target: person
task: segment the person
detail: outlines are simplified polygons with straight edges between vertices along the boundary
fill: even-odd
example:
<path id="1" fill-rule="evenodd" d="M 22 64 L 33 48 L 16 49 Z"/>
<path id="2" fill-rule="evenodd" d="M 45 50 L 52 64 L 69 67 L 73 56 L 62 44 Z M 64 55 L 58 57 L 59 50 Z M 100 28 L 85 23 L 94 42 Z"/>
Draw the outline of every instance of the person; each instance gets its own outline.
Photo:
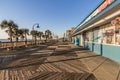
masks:
<path id="1" fill-rule="evenodd" d="M 77 46 L 79 46 L 79 38 L 75 37 L 74 41 L 74 45 Z"/>

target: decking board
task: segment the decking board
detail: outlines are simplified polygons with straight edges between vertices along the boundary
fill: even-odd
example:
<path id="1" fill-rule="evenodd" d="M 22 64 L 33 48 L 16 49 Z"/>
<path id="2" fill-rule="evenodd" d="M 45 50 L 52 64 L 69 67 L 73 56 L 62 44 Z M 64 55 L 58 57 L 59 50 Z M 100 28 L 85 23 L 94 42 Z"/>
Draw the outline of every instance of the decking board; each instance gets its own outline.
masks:
<path id="1" fill-rule="evenodd" d="M 30 55 L 23 58 L 19 58 L 12 61 L 6 65 L 6 69 L 1 69 L 0 72 L 0 80 L 113 80 L 120 79 L 120 67 L 119 63 L 117 63 L 109 59 L 96 54 L 97 53 L 90 52 L 92 51 L 85 50 L 81 47 L 76 47 L 70 44 L 64 45 L 60 44 L 53 45 L 54 49 L 55 50 L 51 50 L 52 46 L 49 47 L 42 50 L 37 50 L 35 53 L 36 47 L 35 49 L 31 49 L 31 51 L 34 50 L 32 54 L 31 52 Z M 46 55 L 47 56 L 40 57 L 38 56 L 43 55 L 44 52 Z M 48 52 L 50 53 L 45 53 Z M 10 69 L 9 67 L 10 65 Z M 43 53 L 40 53 L 41 52 Z"/>

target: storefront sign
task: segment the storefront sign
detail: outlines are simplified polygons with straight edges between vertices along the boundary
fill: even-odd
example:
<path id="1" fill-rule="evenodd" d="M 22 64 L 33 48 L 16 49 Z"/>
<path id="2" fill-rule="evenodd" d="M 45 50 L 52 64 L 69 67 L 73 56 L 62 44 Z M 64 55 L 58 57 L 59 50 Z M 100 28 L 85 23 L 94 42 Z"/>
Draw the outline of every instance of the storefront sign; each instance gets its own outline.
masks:
<path id="1" fill-rule="evenodd" d="M 105 2 L 99 7 L 98 7 L 97 11 L 98 9 L 98 13 L 102 11 L 104 9 L 115 0 L 105 0 Z"/>
<path id="2" fill-rule="evenodd" d="M 113 33 L 113 29 L 109 29 L 111 30 L 106 30 L 106 36 L 113 36 L 114 32 Z"/>
<path id="3" fill-rule="evenodd" d="M 116 21 L 120 21 L 120 17 L 118 17 L 117 16 Z"/>
<path id="4" fill-rule="evenodd" d="M 89 20 L 95 16 L 99 13 L 109 5 L 115 1 L 116 0 L 106 0 L 103 2 L 104 3 L 100 5 L 91 15 L 87 18 L 86 19 L 83 23 L 87 22 Z"/>
<path id="5" fill-rule="evenodd" d="M 120 17 L 119 17 L 115 18 L 115 19 L 111 21 L 111 25 L 117 27 L 115 28 L 120 28 Z"/>
<path id="6" fill-rule="evenodd" d="M 116 28 L 120 28 L 120 21 L 119 21 L 115 24 Z"/>
<path id="7" fill-rule="evenodd" d="M 111 21 L 111 25 L 114 26 L 115 26 L 115 25 L 117 22 L 115 19 Z"/>

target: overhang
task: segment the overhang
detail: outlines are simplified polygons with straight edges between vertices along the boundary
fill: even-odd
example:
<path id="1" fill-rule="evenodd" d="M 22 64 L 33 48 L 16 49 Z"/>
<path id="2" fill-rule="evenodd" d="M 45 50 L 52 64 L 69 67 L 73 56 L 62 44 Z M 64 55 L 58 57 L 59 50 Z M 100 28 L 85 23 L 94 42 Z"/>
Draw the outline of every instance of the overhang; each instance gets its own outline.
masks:
<path id="1" fill-rule="evenodd" d="M 86 23 L 81 26 L 77 26 L 79 27 L 73 32 L 72 36 L 74 36 L 80 34 L 82 32 L 91 28 L 93 28 L 104 24 L 110 22 L 110 20 L 111 20 L 116 16 L 120 15 L 120 0 L 117 0 L 114 2 L 101 12 L 95 16 L 91 19 L 86 22 Z"/>

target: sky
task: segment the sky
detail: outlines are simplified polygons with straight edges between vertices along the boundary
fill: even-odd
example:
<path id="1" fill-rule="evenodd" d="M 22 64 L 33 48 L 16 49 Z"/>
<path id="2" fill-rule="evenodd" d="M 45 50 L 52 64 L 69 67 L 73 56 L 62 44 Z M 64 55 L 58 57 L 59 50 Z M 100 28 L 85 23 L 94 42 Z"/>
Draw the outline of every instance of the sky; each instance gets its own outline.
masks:
<path id="1" fill-rule="evenodd" d="M 27 28 L 31 30 L 34 24 L 39 23 L 40 27 L 41 28 L 36 28 L 35 26 L 35 30 L 41 31 L 45 32 L 44 31 L 48 29 L 55 33 L 53 34 L 60 36 L 58 37 L 62 37 L 65 32 L 72 27 L 75 27 L 93 11 L 103 0 L 0 0 L 0 24 L 2 20 L 13 20 L 17 25 L 18 23 L 19 28 Z M 5 34 L 5 30 L 1 30 L 1 27 L 0 30 L 0 39 L 7 39 L 8 37 L 6 32 Z"/>

